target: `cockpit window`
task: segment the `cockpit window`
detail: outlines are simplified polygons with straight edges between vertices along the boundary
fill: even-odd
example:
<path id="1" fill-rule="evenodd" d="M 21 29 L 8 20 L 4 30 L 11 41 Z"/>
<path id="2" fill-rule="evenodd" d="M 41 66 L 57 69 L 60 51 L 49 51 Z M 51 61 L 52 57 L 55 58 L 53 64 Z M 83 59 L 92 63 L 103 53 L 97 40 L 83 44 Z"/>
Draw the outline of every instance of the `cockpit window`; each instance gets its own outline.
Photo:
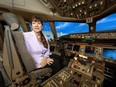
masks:
<path id="1" fill-rule="evenodd" d="M 69 34 L 76 33 L 84 33 L 89 32 L 89 28 L 88 24 L 84 23 L 70 22 L 55 22 L 55 26 L 57 34 L 58 37 Z"/>
<path id="2" fill-rule="evenodd" d="M 116 31 L 116 13 L 112 14 L 98 21 L 97 20 L 96 26 L 96 30 L 97 32 L 104 31 Z"/>
<path id="3" fill-rule="evenodd" d="M 43 34 L 47 36 L 49 40 L 53 40 L 53 36 L 49 22 L 43 22 L 43 27 L 42 32 L 45 33 Z"/>
<path id="4" fill-rule="evenodd" d="M 19 31 L 23 32 L 23 29 L 21 25 L 20 26 L 18 30 Z"/>
<path id="5" fill-rule="evenodd" d="M 43 22 L 43 26 L 42 31 L 44 34 L 45 35 L 46 35 L 49 40 L 53 40 L 54 39 L 53 36 L 49 22 Z M 30 29 L 30 31 L 32 31 L 32 27 L 31 23 L 29 23 Z"/>

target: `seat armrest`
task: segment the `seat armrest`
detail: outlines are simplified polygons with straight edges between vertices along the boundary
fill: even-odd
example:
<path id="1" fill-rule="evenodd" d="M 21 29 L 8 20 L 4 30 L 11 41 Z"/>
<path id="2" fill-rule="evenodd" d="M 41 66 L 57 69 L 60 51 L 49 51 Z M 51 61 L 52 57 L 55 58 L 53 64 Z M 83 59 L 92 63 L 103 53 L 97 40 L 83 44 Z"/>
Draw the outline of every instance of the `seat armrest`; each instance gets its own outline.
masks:
<path id="1" fill-rule="evenodd" d="M 50 68 L 39 68 L 41 69 L 37 69 L 30 72 L 29 74 L 32 78 L 36 78 L 41 77 L 50 76 L 52 73 L 52 69 Z"/>

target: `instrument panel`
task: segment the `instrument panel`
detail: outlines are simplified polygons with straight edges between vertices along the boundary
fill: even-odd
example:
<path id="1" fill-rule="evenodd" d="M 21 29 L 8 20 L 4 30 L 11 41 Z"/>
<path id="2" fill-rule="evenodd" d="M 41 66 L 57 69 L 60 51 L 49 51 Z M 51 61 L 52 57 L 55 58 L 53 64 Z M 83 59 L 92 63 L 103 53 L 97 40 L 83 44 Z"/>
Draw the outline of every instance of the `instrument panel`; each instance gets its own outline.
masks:
<path id="1" fill-rule="evenodd" d="M 80 55 L 78 54 L 84 55 L 89 57 L 93 57 L 98 59 L 102 58 L 106 61 L 113 63 L 115 63 L 116 65 L 116 46 L 114 46 L 107 44 L 106 45 L 102 44 L 94 44 L 82 43 L 78 43 L 70 42 L 68 43 L 64 43 L 62 47 L 54 45 L 55 44 L 51 44 L 50 47 L 54 49 L 50 49 L 52 50 L 52 52 L 56 53 L 57 50 L 57 54 L 58 52 L 60 56 L 60 48 L 64 50 L 66 56 L 69 56 L 73 54 L 74 55 Z"/>
<path id="2" fill-rule="evenodd" d="M 111 70 L 109 67 L 111 64 L 116 65 L 116 45 L 113 43 L 101 43 L 103 42 L 93 43 L 94 42 L 90 43 L 78 42 L 77 39 L 71 41 L 70 39 L 67 41 L 63 39 L 62 45 L 60 46 L 59 44 L 59 49 L 63 49 L 65 56 L 63 57 L 71 58 L 70 61 L 66 67 L 48 80 L 43 83 L 42 86 L 43 87 L 101 87 L 102 83 L 104 79 L 105 78 L 109 79 L 109 77 L 112 78 L 116 78 L 114 77 L 115 71 L 113 71 L 113 67 Z M 56 86 L 51 86 L 51 82 L 53 82 L 53 83 L 58 85 Z M 61 52 L 60 50 L 59 53 Z M 59 79 L 56 79 L 57 78 Z"/>
<path id="3" fill-rule="evenodd" d="M 68 52 L 68 56 L 70 54 L 71 56 L 72 53 L 76 55 L 80 55 L 79 54 L 91 57 L 98 58 L 96 59 L 102 58 L 107 61 L 114 63 L 116 63 L 116 47 L 114 46 L 109 45 L 97 44 L 92 44 L 90 45 L 86 43 L 67 43 L 69 44 L 65 44 L 65 48 L 64 48 L 67 55 Z"/>
<path id="4" fill-rule="evenodd" d="M 81 55 L 78 56 L 80 57 L 76 57 L 75 55 L 75 58 L 70 60 L 70 61 L 67 67 L 64 68 L 60 71 L 44 82 L 43 82 L 41 86 L 44 87 L 97 87 L 101 86 L 104 79 L 104 63 L 103 61 L 99 62 L 98 62 L 93 59 L 92 60 L 88 62 L 88 60 L 90 60 L 87 56 Z M 100 65 L 99 66 L 99 67 L 96 66 Z"/>

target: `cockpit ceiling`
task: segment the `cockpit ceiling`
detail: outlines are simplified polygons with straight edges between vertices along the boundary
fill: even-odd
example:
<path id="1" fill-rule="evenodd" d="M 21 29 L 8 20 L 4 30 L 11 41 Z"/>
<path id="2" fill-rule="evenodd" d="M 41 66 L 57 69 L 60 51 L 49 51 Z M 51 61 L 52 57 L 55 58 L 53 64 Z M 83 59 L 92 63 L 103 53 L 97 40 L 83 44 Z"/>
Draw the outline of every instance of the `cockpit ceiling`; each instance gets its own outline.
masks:
<path id="1" fill-rule="evenodd" d="M 62 16 L 76 18 L 79 20 L 85 20 L 85 19 L 90 17 L 97 18 L 98 20 L 99 16 L 105 16 L 113 12 L 116 12 L 115 7 L 116 9 L 116 0 L 49 0 L 49 2 L 54 6 L 54 10 L 55 8 L 54 13 L 56 9 L 56 11 Z"/>
<path id="2" fill-rule="evenodd" d="M 85 22 L 89 23 L 86 21 L 90 19 L 93 21 L 89 21 L 90 24 L 90 22 L 92 23 L 108 15 L 116 12 L 116 0 L 40 0 L 44 2 L 48 1 L 46 2 L 52 5 L 52 6 L 53 7 L 49 8 L 52 12 L 52 14 L 45 14 L 40 12 L 32 11 L 34 10 L 29 10 L 21 8 L 17 8 L 17 7 L 14 8 L 6 6 L 0 6 L 0 14 L 2 14 L 4 12 L 10 12 L 23 17 L 27 20 L 30 20 L 31 16 L 36 15 L 37 15 L 44 21 L 76 21 Z M 2 18 L 0 15 L 0 20 L 2 20 Z M 59 15 L 54 15 L 57 14 Z"/>
<path id="3" fill-rule="evenodd" d="M 30 21 L 32 16 L 35 15 L 39 16 L 40 17 L 42 21 L 77 21 L 77 19 L 76 18 L 64 17 L 54 15 L 54 16 L 41 13 L 35 11 L 29 10 L 18 8 L 14 8 L 8 7 L 10 8 L 6 7 L 0 7 L 0 16 L 0 20 L 4 20 L 3 19 L 1 15 L 3 12 L 10 12 L 16 14 L 18 16 L 22 16 L 25 20 Z M 27 17 L 27 15 L 28 15 L 28 16 Z"/>

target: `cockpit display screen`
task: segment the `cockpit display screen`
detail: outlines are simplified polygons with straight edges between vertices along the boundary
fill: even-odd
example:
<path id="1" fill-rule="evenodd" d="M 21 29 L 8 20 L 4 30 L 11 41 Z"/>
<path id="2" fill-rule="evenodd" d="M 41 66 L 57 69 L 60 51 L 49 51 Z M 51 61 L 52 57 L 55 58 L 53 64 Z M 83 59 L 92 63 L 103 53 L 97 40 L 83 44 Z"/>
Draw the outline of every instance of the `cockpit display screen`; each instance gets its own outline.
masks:
<path id="1" fill-rule="evenodd" d="M 90 54 L 94 54 L 95 48 L 95 47 L 90 46 L 86 46 L 85 51 L 85 53 Z"/>
<path id="2" fill-rule="evenodd" d="M 67 46 L 67 50 L 72 50 L 73 44 L 68 44 Z"/>
<path id="3" fill-rule="evenodd" d="M 79 51 L 80 47 L 79 45 L 74 45 L 73 50 L 74 51 Z"/>
<path id="4" fill-rule="evenodd" d="M 114 60 L 116 60 L 116 49 L 107 48 L 103 48 L 103 53 L 102 54 L 103 58 L 108 58 Z"/>
<path id="5" fill-rule="evenodd" d="M 53 52 L 55 51 L 55 46 L 50 45 L 50 51 Z"/>

